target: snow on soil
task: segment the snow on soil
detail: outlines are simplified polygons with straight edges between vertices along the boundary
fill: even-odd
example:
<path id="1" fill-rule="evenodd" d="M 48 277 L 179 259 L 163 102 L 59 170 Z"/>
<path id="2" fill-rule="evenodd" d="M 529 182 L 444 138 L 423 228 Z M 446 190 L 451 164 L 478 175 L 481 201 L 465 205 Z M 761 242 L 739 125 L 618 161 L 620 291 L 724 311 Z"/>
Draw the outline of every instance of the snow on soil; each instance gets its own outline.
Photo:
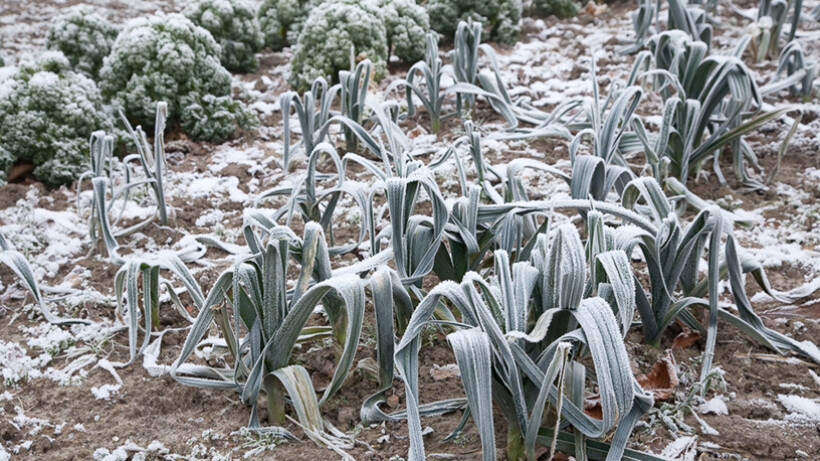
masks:
<path id="1" fill-rule="evenodd" d="M 807 417 L 817 422 L 820 422 L 820 401 L 810 399 L 800 396 L 779 394 L 777 397 L 779 401 L 789 412 Z"/>
<path id="2" fill-rule="evenodd" d="M 534 107 L 547 108 L 573 97 L 591 97 L 590 59 L 594 55 L 603 87 L 611 81 L 626 80 L 632 59 L 614 53 L 613 37 L 632 37 L 631 22 L 626 15 L 587 26 L 574 19 L 547 26 L 543 20 L 523 19 L 524 28 L 536 31 L 536 39 L 499 50 L 498 61 L 511 95 L 529 97 Z M 258 193 L 291 180 L 281 167 L 282 127 L 262 125 L 258 136 L 248 144 L 237 141 L 216 146 L 206 169 L 197 172 L 168 170 L 168 196 L 189 204 L 199 197 L 215 206 L 196 217 L 194 229 L 177 228 L 183 236 L 176 244 L 181 246 L 195 234 L 213 233 L 229 243 L 241 241 L 237 229 L 225 229 L 225 222 L 239 213 L 223 209 L 228 203 L 250 206 Z M 87 223 L 90 192 L 83 192 L 78 210 L 76 192 L 65 189 L 66 205 L 60 212 L 48 208 L 49 203 L 33 188 L 17 205 L 0 211 L 0 231 L 9 236 L 14 246 L 29 257 L 38 281 L 69 293 L 60 303 L 65 307 L 91 303 L 115 307 L 113 286 L 101 292 L 90 283 L 91 273 L 78 266 L 61 280 L 55 276 L 91 250 Z M 22 341 L 0 340 L 0 368 L 5 389 L 0 398 L 11 402 L 15 388 L 29 380 L 48 379 L 58 385 L 82 385 L 90 369 L 96 366 L 109 370 L 111 364 L 96 354 L 93 346 L 123 330 L 120 324 L 101 322 L 87 326 L 57 327 L 43 324 L 19 330 Z M 747 252 L 771 270 L 789 266 L 798 269 L 804 278 L 783 290 L 820 279 L 820 201 L 803 189 L 776 180 L 772 185 L 776 199 L 746 214 L 759 224 L 737 232 Z M 48 21 L 65 7 L 60 1 L 53 4 L 32 0 L 0 3 L 0 35 L 3 57 L 12 64 L 24 55 L 42 50 Z M 267 118 L 280 110 L 276 89 L 283 89 L 288 66 L 277 66 L 251 81 L 235 76 L 234 87 L 260 115 Z M 85 0 L 117 23 L 158 10 L 179 11 L 185 2 L 170 0 Z M 16 406 L 14 413 L 4 414 L 0 406 L 0 417 L 32 434 L 48 431 L 55 435 L 66 423 L 81 433 L 86 429 L 79 421 L 53 422 L 27 417 L 23 409 Z M 801 396 L 779 394 L 777 399 L 790 414 L 774 423 L 820 420 L 820 403 Z M 503 171 L 502 155 L 512 152 L 540 159 L 546 155 L 523 141 L 482 140 L 490 160 Z M 120 460 L 136 454 L 169 455 L 167 448 L 155 441 L 146 446 L 129 441 L 111 450 L 102 447 L 94 453 L 94 460 Z M 549 197 L 568 196 L 569 190 L 561 179 L 528 169 L 523 175 L 524 184 Z M 820 151 L 820 116 L 797 131 L 791 145 L 810 152 Z M 716 49 L 730 50 L 747 23 L 732 16 L 715 40 Z M 144 197 L 132 197 L 123 213 L 124 219 L 142 220 L 154 213 Z M 119 242 L 137 252 L 172 248 L 175 242 L 147 242 L 136 234 Z M 663 450 L 666 456 L 694 456 L 692 437 L 681 437 Z M 443 189 L 458 189 L 455 163 L 451 161 L 435 171 Z M 119 382 L 90 388 L 89 398 L 109 400 L 125 390 Z M 441 153 L 447 145 L 424 132 L 413 139 L 414 146 Z M 716 397 L 699 407 L 701 413 L 728 414 L 725 401 Z M 0 445 L 0 461 L 8 461 L 12 455 L 29 450 L 30 440 L 11 447 Z M 799 174 L 802 181 L 820 189 L 820 168 L 809 168 Z M 228 440 L 226 435 L 205 434 L 192 438 L 191 446 L 205 457 L 209 451 L 198 443 L 216 437 Z M 251 179 L 241 184 L 236 176 L 222 176 L 221 171 L 238 166 L 247 171 Z M 806 54 L 820 60 L 820 40 L 803 39 Z M 5 300 L 19 298 L 22 291 L 16 286 L 0 287 Z M 354 220 L 357 212 L 351 200 L 340 203 L 340 212 Z M 764 218 L 763 213 L 781 208 L 790 210 L 784 218 Z M 485 134 L 503 130 L 505 126 L 487 123 L 479 126 Z M 805 112 L 820 115 L 820 104 L 803 104 Z M 659 101 L 647 98 L 647 108 L 658 107 Z M 816 7 L 817 0 L 804 3 L 805 10 Z M 34 317 L 34 306 L 28 305 L 25 314 Z M 568 162 L 563 160 L 555 166 L 567 170 Z M 766 301 L 767 295 L 756 295 L 754 301 Z M 776 146 L 754 146 L 776 152 Z M 355 180 L 372 181 L 366 174 Z M 468 159 L 468 172 L 476 171 Z M 243 438 L 241 430 L 230 437 Z"/>
<path id="3" fill-rule="evenodd" d="M 716 397 L 711 399 L 700 405 L 696 410 L 701 414 L 728 415 L 729 411 L 727 406 L 724 400 L 720 397 Z"/>

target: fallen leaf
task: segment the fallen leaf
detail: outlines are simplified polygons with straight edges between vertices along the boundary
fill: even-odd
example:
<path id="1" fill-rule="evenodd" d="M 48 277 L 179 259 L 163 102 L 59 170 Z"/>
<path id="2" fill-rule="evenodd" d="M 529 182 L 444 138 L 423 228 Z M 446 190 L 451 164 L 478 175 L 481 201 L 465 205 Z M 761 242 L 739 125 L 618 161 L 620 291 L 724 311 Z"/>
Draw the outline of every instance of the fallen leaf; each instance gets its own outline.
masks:
<path id="1" fill-rule="evenodd" d="M 607 4 L 598 4 L 593 1 L 590 1 L 583 7 L 582 11 L 587 14 L 594 16 L 597 16 L 603 13 L 607 10 Z"/>
<path id="2" fill-rule="evenodd" d="M 681 325 L 682 330 L 673 340 L 672 348 L 685 348 L 689 347 L 695 343 L 702 336 L 697 331 L 691 329 L 682 323 L 679 322 L 680 327 Z"/>
<path id="3" fill-rule="evenodd" d="M 407 135 L 408 139 L 413 139 L 419 136 L 427 134 L 427 132 L 422 126 L 418 126 L 413 129 L 409 131 Z"/>
<path id="4" fill-rule="evenodd" d="M 596 419 L 603 420 L 603 415 L 602 408 L 599 394 L 587 394 L 584 399 L 584 412 L 586 415 Z"/>
<path id="5" fill-rule="evenodd" d="M 664 400 L 670 398 L 674 393 L 675 389 L 679 382 L 677 375 L 676 362 L 671 350 L 669 348 L 664 355 L 655 363 L 649 373 L 638 376 L 637 381 L 644 389 L 653 393 L 655 400 Z"/>
<path id="6" fill-rule="evenodd" d="M 820 320 L 820 303 L 814 303 L 812 304 L 797 306 L 784 306 L 769 310 L 761 314 L 762 316 L 770 318 L 807 318 L 816 320 Z"/>
<path id="7" fill-rule="evenodd" d="M 7 176 L 7 182 L 12 183 L 24 178 L 34 171 L 35 165 L 29 162 L 19 163 L 12 166 Z"/>

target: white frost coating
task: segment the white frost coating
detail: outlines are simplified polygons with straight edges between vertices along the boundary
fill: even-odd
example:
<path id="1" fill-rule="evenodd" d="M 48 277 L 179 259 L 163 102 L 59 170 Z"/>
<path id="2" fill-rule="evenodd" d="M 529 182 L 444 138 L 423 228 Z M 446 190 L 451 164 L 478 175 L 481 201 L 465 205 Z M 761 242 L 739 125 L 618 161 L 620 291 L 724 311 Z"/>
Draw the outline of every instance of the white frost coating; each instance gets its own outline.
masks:
<path id="1" fill-rule="evenodd" d="M 35 348 L 43 350 L 53 356 L 58 354 L 74 343 L 74 337 L 70 332 L 52 324 L 44 323 L 33 327 L 22 327 L 21 330 L 25 332 L 28 337 L 26 343 L 29 348 Z"/>
<path id="2" fill-rule="evenodd" d="M 104 400 L 108 401 L 114 396 L 118 394 L 121 387 L 121 385 L 105 384 L 99 387 L 92 387 L 91 392 L 97 400 Z"/>
<path id="3" fill-rule="evenodd" d="M 59 78 L 55 73 L 51 72 L 39 72 L 30 77 L 29 83 L 31 86 L 43 89 L 48 89 L 49 87 L 58 84 Z"/>
<path id="4" fill-rule="evenodd" d="M 2 374 L 4 386 L 14 386 L 19 384 L 24 381 L 42 376 L 40 369 L 44 364 L 42 360 L 47 357 L 42 356 L 35 359 L 28 356 L 25 349 L 18 344 L 13 342 L 7 342 L 0 340 L 0 374 Z M 52 358 L 48 356 L 49 362 Z"/>
<path id="5" fill-rule="evenodd" d="M 816 363 L 820 363 L 820 350 L 817 345 L 810 341 L 806 340 L 804 341 L 798 342 L 806 354 L 808 354 L 811 359 Z"/>
<path id="6" fill-rule="evenodd" d="M 700 405 L 696 410 L 701 414 L 728 415 L 729 413 L 727 406 L 723 399 L 720 397 L 715 397 Z"/>
<path id="7" fill-rule="evenodd" d="M 779 394 L 777 398 L 780 403 L 790 412 L 805 416 L 820 423 L 820 404 L 818 401 L 799 396 Z"/>
<path id="8" fill-rule="evenodd" d="M 213 226 L 221 222 L 225 216 L 224 212 L 218 209 L 214 209 L 206 212 L 196 219 L 195 224 L 198 227 L 208 227 Z"/>
<path id="9" fill-rule="evenodd" d="M 810 368 L 808 371 L 810 375 L 813 379 L 818 388 L 820 388 L 820 376 L 812 370 Z"/>
<path id="10" fill-rule="evenodd" d="M 81 238 L 86 234 L 87 228 L 73 209 L 62 211 L 54 211 L 41 208 L 32 208 L 22 222 L 15 220 L 23 228 L 14 225 L 8 226 L 3 226 L 3 231 L 15 237 L 13 244 L 17 244 L 17 238 L 24 240 L 19 251 L 31 246 L 25 242 L 37 241 L 45 249 L 29 259 L 36 278 L 51 278 L 56 276 L 61 266 L 82 253 L 83 247 Z M 37 199 L 36 193 L 27 195 L 25 206 Z M 5 214 L 17 212 L 9 210 Z M 22 235 L 15 232 L 18 228 Z"/>
<path id="11" fill-rule="evenodd" d="M 208 169 L 213 173 L 217 174 L 229 165 L 235 164 L 246 165 L 250 167 L 256 167 L 265 162 L 265 153 L 258 146 L 244 148 L 226 147 L 220 148 L 210 157 Z M 294 122 L 298 127 L 298 121 Z"/>
<path id="12" fill-rule="evenodd" d="M 688 436 L 684 436 L 672 441 L 663 451 L 660 456 L 683 461 L 694 461 L 696 452 L 693 448 L 697 445 L 697 441 L 696 437 Z"/>
<path id="13" fill-rule="evenodd" d="M 780 388 L 790 390 L 795 390 L 801 392 L 810 390 L 809 389 L 809 388 L 803 385 L 794 383 L 780 383 L 779 386 Z"/>
<path id="14" fill-rule="evenodd" d="M 280 106 L 278 100 L 274 103 L 269 103 L 261 100 L 253 103 L 249 106 L 249 108 L 267 116 L 271 115 L 275 112 L 279 110 Z"/>
<path id="15" fill-rule="evenodd" d="M 221 195 L 227 193 L 229 200 L 235 202 L 243 202 L 249 199 L 249 196 L 238 188 L 239 182 L 239 178 L 235 177 L 203 177 L 192 180 L 187 189 L 187 194 L 189 198 L 208 197 L 217 194 Z"/>

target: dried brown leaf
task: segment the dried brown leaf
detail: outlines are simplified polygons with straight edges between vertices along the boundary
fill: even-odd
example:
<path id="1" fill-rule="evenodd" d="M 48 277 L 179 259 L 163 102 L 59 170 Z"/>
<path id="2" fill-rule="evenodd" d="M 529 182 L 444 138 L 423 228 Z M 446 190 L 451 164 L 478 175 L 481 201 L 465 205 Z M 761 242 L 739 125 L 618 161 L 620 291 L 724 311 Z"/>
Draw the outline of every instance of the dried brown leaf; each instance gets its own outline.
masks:
<path id="1" fill-rule="evenodd" d="M 643 374 L 637 377 L 637 380 L 644 389 L 651 392 L 656 400 L 663 400 L 668 399 L 673 396 L 675 389 L 679 382 L 677 375 L 676 362 L 670 348 L 653 366 L 647 374 Z"/>

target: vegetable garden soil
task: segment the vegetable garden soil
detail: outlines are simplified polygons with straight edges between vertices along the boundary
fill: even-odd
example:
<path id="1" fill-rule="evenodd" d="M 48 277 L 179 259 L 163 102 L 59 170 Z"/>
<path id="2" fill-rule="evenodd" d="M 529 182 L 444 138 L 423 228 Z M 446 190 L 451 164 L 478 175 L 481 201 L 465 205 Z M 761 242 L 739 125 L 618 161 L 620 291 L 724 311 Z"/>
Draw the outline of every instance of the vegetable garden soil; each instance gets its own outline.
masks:
<path id="1" fill-rule="evenodd" d="M 59 385 L 47 375 L 0 386 L 0 443 L 18 460 L 90 460 L 97 449 L 113 450 L 130 442 L 144 448 L 157 441 L 180 459 L 218 459 L 215 454 L 227 454 L 231 459 L 322 460 L 339 456 L 310 442 L 293 421 L 287 427 L 304 441 L 267 443 L 238 430 L 247 424 L 250 411 L 233 391 L 200 389 L 179 384 L 168 376 L 151 377 L 139 357 L 134 364 L 116 370 L 123 383 L 108 395 L 102 392 L 117 381 L 104 366 L 87 366 L 77 384 Z M 727 324 L 720 324 L 714 365 L 723 369 L 726 389 L 712 389 L 699 404 L 699 417 L 719 435 L 710 432 L 690 413 L 683 418 L 695 433 L 672 433 L 668 425 L 647 419 L 635 429 L 629 447 L 683 459 L 714 460 L 722 459 L 789 460 L 820 459 L 820 367 L 764 349 Z M 285 82 L 290 51 L 263 53 L 256 73 L 234 76 L 234 92 L 256 110 L 262 123 L 259 131 L 219 145 L 192 142 L 176 130 L 167 139 L 175 221 L 169 228 L 153 224 L 128 238 L 122 253 L 170 248 L 188 235 L 209 232 L 235 240 L 242 223 L 242 210 L 254 194 L 272 187 L 289 175 L 280 168 L 282 131 L 277 96 L 288 88 Z M 713 173 L 691 181 L 690 188 L 704 199 L 760 216 L 758 228 L 739 233 L 739 240 L 764 262 L 773 285 L 785 291 L 820 276 L 820 104 L 804 104 L 803 130 L 799 130 L 775 180 L 765 192 L 742 193 L 732 173 L 727 173 L 728 186 L 721 185 Z M 565 21 L 525 19 L 519 46 L 497 48 L 505 75 L 518 90 L 557 85 L 548 78 L 583 80 L 583 85 L 566 85 L 555 91 L 573 96 L 590 94 L 588 64 L 592 46 L 600 53 L 598 65 L 602 88 L 628 75 L 632 58 L 614 55 L 613 48 L 632 34 L 627 13 L 636 7 L 634 1 L 611 4 L 605 11 Z M 82 250 L 35 258 L 45 285 L 81 288 L 99 294 L 69 307 L 51 304 L 80 317 L 117 324 L 112 282 L 117 269 L 75 228 Z M 357 444 L 350 454 L 361 460 L 389 460 L 408 456 L 407 424 L 399 422 L 362 427 L 358 423 L 362 401 L 377 391 L 377 384 L 361 366 L 353 371 L 341 390 L 322 409 L 334 426 L 355 436 Z M 59 212 L 76 209 L 76 186 L 49 191 L 26 176 L 0 188 L 0 222 L 39 242 L 27 250 L 36 256 L 55 246 L 40 235 L 46 227 L 61 223 Z M 49 18 L 75 1 L 5 2 L 0 7 L 0 27 L 6 59 L 41 47 Z M 682 400 L 687 386 L 699 373 L 705 338 L 673 347 L 681 328 L 672 326 L 658 347 L 644 346 L 639 326 L 629 332 L 627 347 L 636 376 L 648 372 L 671 349 L 680 381 L 666 402 Z M 23 308 L 27 304 L 9 269 L 0 265 L 0 344 L 19 344 L 30 358 L 42 352 L 29 345 L 45 321 Z M 443 333 L 426 330 L 420 356 L 420 402 L 465 396 L 458 376 L 441 368 L 456 362 Z M 820 342 L 820 300 L 810 301 L 799 306 L 780 306 L 747 282 L 750 298 L 768 326 L 802 341 Z M 442 441 L 460 423 L 461 411 L 421 421 L 432 430 L 425 438 L 426 453 L 433 459 L 481 459 L 479 436 L 472 421 L 453 441 Z M 568 167 L 566 143 L 541 138 L 530 142 L 487 143 L 489 162 L 500 165 L 523 156 Z M 766 175 L 776 164 L 778 142 L 787 131 L 782 123 L 774 121 L 749 138 Z M 333 372 L 333 353 L 318 343 L 294 355 L 311 374 L 315 387 L 327 383 Z M 117 21 L 158 9 L 178 11 L 182 2 L 144 0 L 111 3 L 108 17 Z M 226 253 L 211 248 L 195 277 L 208 289 L 231 260 Z M 127 333 L 121 330 L 96 345 L 95 354 L 112 362 L 128 361 Z M 185 341 L 185 332 L 169 332 L 162 337 L 158 363 L 171 364 Z M 370 305 L 356 361 L 374 357 L 372 309 Z M 721 8 L 726 30 L 717 29 L 716 44 L 725 49 L 743 25 Z M 503 128 L 503 120 L 481 102 L 473 115 L 480 127 Z M 397 379 L 384 407 L 392 411 L 405 408 L 404 385 Z M 340 242 L 355 240 L 359 227 L 353 220 L 342 220 L 335 236 Z M 169 307 L 161 312 L 161 328 L 183 328 L 187 323 Z M 502 414 L 495 409 L 498 458 L 503 460 L 506 428 Z M 544 185 L 544 195 L 562 190 L 560 181 L 534 175 L 529 182 Z M 440 138 L 450 140 L 460 136 L 460 121 L 447 118 Z M 424 137 L 429 121 L 424 114 L 403 123 Z M 548 40 L 566 56 L 553 58 L 531 45 Z M 58 355 L 47 365 L 63 373 L 74 357 Z M 393 65 L 381 89 L 406 72 L 407 66 Z M 533 90 L 533 98 L 543 97 L 542 108 L 554 105 L 548 90 Z M 769 236 L 786 237 L 791 246 L 772 248 Z M 812 59 L 820 60 L 820 42 L 805 48 Z M 725 412 L 708 411 L 715 398 L 725 402 Z M 0 350 L 0 368 L 9 366 L 14 357 Z M 720 161 L 724 172 L 732 172 L 729 154 Z M 267 424 L 264 403 L 260 401 L 260 422 Z M 126 224 L 140 220 L 136 214 L 124 217 Z M 777 102 L 793 102 L 785 91 Z M 300 235 L 302 222 L 295 222 L 293 228 Z M 73 228 L 83 225 L 85 218 L 74 221 Z M 452 45 L 442 44 L 443 55 Z M 202 192 L 213 183 L 219 188 Z"/>

